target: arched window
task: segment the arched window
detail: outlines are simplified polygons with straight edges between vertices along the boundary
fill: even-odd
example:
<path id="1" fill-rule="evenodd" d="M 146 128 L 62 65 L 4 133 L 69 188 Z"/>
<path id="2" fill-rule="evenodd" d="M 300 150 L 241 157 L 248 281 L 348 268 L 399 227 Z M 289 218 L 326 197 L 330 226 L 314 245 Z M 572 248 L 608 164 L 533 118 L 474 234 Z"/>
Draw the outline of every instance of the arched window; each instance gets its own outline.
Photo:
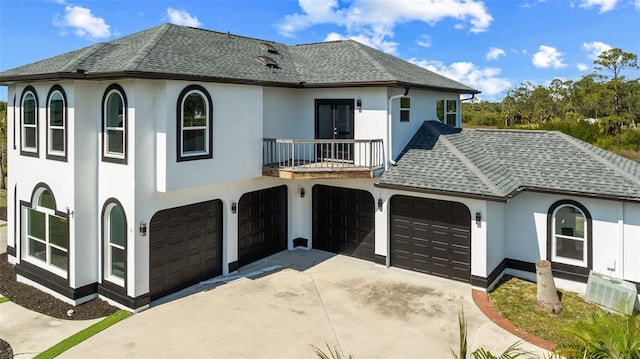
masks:
<path id="1" fill-rule="evenodd" d="M 184 89 L 179 96 L 177 105 L 178 109 L 177 119 L 178 123 L 177 130 L 177 157 L 178 161 L 194 160 L 199 159 L 212 158 L 212 102 L 210 96 L 202 86 L 192 85 Z"/>
<path id="2" fill-rule="evenodd" d="M 568 265 L 591 268 L 591 219 L 589 213 L 586 208 L 577 202 L 565 200 L 557 202 L 550 208 L 551 220 L 549 231 L 548 253 L 552 262 L 562 263 Z"/>
<path id="3" fill-rule="evenodd" d="M 56 206 L 55 199 L 50 189 L 46 185 L 41 185 L 34 192 L 31 205 L 24 208 L 26 221 L 25 226 L 25 233 L 26 257 L 32 263 L 40 266 L 56 274 L 66 277 L 68 268 L 69 230 L 67 216 L 63 213 L 56 211 Z"/>
<path id="4" fill-rule="evenodd" d="M 55 85 L 50 91 L 48 98 L 48 102 L 47 114 L 48 118 L 47 125 L 47 158 L 65 160 L 66 158 L 66 141 L 67 143 L 66 132 L 67 121 L 66 117 L 67 111 L 66 97 L 61 86 Z"/>
<path id="5" fill-rule="evenodd" d="M 127 156 L 127 104 L 123 89 L 117 85 L 110 85 L 107 89 L 103 98 L 103 161 L 126 164 Z"/>
<path id="6" fill-rule="evenodd" d="M 119 285 L 123 286 L 126 276 L 126 247 L 127 223 L 125 215 L 121 205 L 115 200 L 109 200 L 105 206 L 103 214 L 104 261 L 104 278 L 109 281 Z"/>
<path id="7" fill-rule="evenodd" d="M 37 97 L 34 87 L 28 86 L 23 92 L 21 102 L 21 154 L 29 156 L 38 156 L 38 108 Z"/>

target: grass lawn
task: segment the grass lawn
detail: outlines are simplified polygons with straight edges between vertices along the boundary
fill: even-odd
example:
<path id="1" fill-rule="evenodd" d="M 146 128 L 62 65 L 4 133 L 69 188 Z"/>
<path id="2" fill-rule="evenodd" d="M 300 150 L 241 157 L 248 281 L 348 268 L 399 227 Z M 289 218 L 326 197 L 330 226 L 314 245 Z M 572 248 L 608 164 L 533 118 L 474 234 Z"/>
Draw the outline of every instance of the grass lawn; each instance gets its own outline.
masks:
<path id="1" fill-rule="evenodd" d="M 537 287 L 535 283 L 512 277 L 505 277 L 504 281 L 492 292 L 488 294 L 491 304 L 507 319 L 513 324 L 529 333 L 556 344 L 565 345 L 572 342 L 572 337 L 562 328 L 570 328 L 583 321 L 595 310 L 602 310 L 597 306 L 586 302 L 577 293 L 561 290 L 562 295 L 561 300 L 563 311 L 559 315 L 550 314 L 538 309 L 535 304 Z M 640 315 L 634 317 L 635 321 L 640 323 Z"/>
<path id="2" fill-rule="evenodd" d="M 0 190 L 0 207 L 6 207 L 7 205 L 7 197 L 6 190 Z"/>

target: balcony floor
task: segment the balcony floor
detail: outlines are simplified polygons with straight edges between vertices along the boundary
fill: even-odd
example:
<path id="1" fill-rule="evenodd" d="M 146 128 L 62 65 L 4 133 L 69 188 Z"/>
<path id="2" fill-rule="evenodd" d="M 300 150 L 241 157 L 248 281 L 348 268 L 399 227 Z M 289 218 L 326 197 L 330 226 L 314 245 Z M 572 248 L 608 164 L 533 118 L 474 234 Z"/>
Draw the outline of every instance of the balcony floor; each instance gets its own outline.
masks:
<path id="1" fill-rule="evenodd" d="M 268 176 L 289 179 L 342 179 L 365 178 L 373 178 L 379 176 L 382 171 L 382 166 L 373 168 L 366 166 L 357 166 L 350 162 L 333 161 L 311 162 L 304 162 L 300 161 L 291 166 L 284 166 L 278 163 L 268 164 L 263 165 L 262 172 L 263 176 Z"/>

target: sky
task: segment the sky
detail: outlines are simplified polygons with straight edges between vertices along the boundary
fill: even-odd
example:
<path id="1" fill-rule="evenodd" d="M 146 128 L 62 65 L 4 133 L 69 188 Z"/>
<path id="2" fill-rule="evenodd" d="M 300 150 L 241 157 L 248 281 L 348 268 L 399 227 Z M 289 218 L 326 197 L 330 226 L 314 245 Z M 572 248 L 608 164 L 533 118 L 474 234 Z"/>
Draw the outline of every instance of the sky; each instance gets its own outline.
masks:
<path id="1" fill-rule="evenodd" d="M 593 72 L 593 62 L 602 51 L 617 48 L 640 56 L 640 0 L 332 0 L 191 0 L 175 1 L 153 0 L 0 0 L 0 71 L 23 65 L 101 42 L 105 42 L 168 22 L 183 25 L 279 42 L 289 45 L 348 39 L 355 40 L 463 83 L 481 91 L 479 98 L 489 101 L 500 101 L 508 91 L 525 83 L 546 86 L 555 78 L 576 81 Z M 0 87 L 0 100 L 7 101 L 7 87 Z M 640 78 L 640 71 L 622 73 L 629 78 Z"/>

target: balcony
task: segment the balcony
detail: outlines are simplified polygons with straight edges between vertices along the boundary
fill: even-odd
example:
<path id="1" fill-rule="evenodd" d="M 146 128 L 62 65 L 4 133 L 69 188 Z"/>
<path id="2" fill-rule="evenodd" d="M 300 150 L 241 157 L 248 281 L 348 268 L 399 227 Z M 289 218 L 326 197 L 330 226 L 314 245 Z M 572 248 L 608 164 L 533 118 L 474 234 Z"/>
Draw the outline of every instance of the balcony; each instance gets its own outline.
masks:
<path id="1" fill-rule="evenodd" d="M 381 139 L 372 140 L 328 139 L 301 140 L 297 139 L 263 139 L 263 175 L 288 179 L 347 178 L 371 178 L 381 175 L 384 164 L 383 143 Z"/>

